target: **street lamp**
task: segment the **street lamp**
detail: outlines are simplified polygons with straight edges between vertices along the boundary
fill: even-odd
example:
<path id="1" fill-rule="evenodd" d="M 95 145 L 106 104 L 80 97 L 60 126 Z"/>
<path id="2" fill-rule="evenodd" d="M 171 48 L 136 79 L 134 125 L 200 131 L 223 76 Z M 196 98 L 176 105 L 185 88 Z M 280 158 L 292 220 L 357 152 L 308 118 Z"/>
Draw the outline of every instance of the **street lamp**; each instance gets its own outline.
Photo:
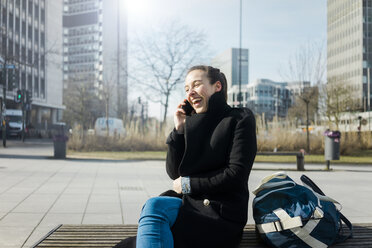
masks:
<path id="1" fill-rule="evenodd" d="M 371 120 L 370 113 L 371 112 L 370 105 L 370 100 L 371 102 L 370 95 L 371 95 L 370 90 L 370 68 L 368 65 L 367 72 L 367 98 L 368 114 L 368 125 L 369 129 L 367 130 L 371 131 L 371 127 L 370 124 Z"/>
<path id="2" fill-rule="evenodd" d="M 239 91 L 238 95 L 239 107 L 242 107 L 242 94 L 241 89 L 242 71 L 242 67 L 241 63 L 242 57 L 242 21 L 242 0 L 240 0 L 240 24 L 239 41 L 239 57 L 238 61 L 239 65 Z"/>
<path id="3" fill-rule="evenodd" d="M 7 54 L 6 47 L 7 49 L 6 43 L 5 43 L 5 46 L 1 43 L 1 51 L 2 51 L 4 58 L 1 58 L 2 60 L 1 64 L 3 68 L 1 69 L 0 67 L 0 70 L 4 70 L 2 72 L 3 75 L 0 79 L 1 82 L 2 80 L 3 88 L 2 104 L 1 108 L 2 134 L 3 147 L 6 147 L 6 122 L 5 118 L 6 100 L 6 79 L 7 67 L 6 69 L 7 63 L 7 57 L 6 59 Z M 8 41 L 6 41 L 8 37 L 7 23 L 7 19 L 5 23 L 6 25 L 1 27 L 0 34 L 1 34 L 0 39 L 2 43 L 3 41 L 3 36 L 5 36 L 5 41 L 6 42 Z M 6 8 L 8 11 L 8 0 L 6 0 Z M 5 47 L 5 49 L 3 52 L 2 49 Z"/>

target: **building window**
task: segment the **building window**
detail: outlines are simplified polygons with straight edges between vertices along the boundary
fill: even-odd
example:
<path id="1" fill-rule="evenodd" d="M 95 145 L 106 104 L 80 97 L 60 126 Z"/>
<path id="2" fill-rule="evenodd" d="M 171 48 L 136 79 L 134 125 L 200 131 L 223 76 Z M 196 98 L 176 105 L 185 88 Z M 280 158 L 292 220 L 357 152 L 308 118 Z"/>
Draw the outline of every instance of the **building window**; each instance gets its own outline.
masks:
<path id="1" fill-rule="evenodd" d="M 45 79 L 41 79 L 40 82 L 41 86 L 40 84 L 40 97 L 44 99 L 45 97 Z"/>
<path id="2" fill-rule="evenodd" d="M 29 15 L 32 15 L 32 11 L 33 5 L 32 1 L 29 1 L 28 4 L 28 9 Z"/>
<path id="3" fill-rule="evenodd" d="M 38 77 L 35 76 L 34 87 L 34 95 L 37 97 L 39 97 L 39 86 Z"/>

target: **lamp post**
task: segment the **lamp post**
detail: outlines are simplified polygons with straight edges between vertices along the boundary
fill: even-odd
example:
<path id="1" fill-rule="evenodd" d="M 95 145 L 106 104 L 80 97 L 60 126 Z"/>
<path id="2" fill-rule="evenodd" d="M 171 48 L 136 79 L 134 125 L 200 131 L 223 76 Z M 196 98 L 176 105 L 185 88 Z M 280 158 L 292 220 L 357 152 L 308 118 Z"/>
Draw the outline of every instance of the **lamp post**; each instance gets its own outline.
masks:
<path id="1" fill-rule="evenodd" d="M 241 53 L 242 47 L 242 0 L 240 0 L 240 23 L 239 40 L 239 57 L 238 61 L 239 65 L 239 91 L 238 95 L 239 107 L 242 107 L 242 94 L 241 89 L 242 71 L 241 61 L 242 51 Z"/>
<path id="2" fill-rule="evenodd" d="M 371 112 L 370 105 L 370 100 L 371 102 L 370 95 L 371 95 L 370 90 L 370 67 L 368 67 L 367 70 L 367 99 L 368 115 L 368 125 L 369 129 L 367 130 L 371 131 L 371 127 L 370 124 L 371 120 L 370 113 Z"/>
<path id="3" fill-rule="evenodd" d="M 7 72 L 6 63 L 7 65 L 6 56 L 6 51 L 2 51 L 2 54 L 0 54 L 1 63 L 0 64 L 2 68 L 0 68 L 1 71 L 2 69 L 0 80 L 0 84 L 2 84 L 2 96 L 1 115 L 1 123 L 2 135 L 3 147 L 6 147 L 6 121 L 5 117 L 6 103 L 6 84 Z M 3 42 L 3 36 L 7 36 L 7 28 L 1 27 L 0 32 L 1 41 Z M 5 46 L 4 47 L 1 42 L 1 48 L 6 47 L 6 43 Z M 1 55 L 4 55 L 4 58 L 1 57 Z"/>

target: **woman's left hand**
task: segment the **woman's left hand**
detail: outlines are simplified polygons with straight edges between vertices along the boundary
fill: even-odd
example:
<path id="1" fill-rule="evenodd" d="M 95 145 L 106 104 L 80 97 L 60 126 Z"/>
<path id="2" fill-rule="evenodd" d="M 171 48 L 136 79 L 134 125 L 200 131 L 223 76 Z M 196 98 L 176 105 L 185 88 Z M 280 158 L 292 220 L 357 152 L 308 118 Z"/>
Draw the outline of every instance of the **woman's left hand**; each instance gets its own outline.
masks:
<path id="1" fill-rule="evenodd" d="M 173 181 L 173 189 L 176 193 L 181 194 L 182 192 L 181 177 L 178 178 Z"/>

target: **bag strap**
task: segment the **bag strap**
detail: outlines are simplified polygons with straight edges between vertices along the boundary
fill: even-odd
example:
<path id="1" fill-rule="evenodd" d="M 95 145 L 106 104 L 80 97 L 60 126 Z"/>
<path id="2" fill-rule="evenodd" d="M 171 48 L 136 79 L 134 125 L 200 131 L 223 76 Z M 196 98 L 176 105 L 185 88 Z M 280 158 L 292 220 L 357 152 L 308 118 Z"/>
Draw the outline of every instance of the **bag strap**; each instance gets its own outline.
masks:
<path id="1" fill-rule="evenodd" d="M 340 212 L 339 211 L 340 217 L 340 218 L 346 225 L 349 229 L 350 230 L 350 234 L 346 236 L 344 235 L 340 235 L 340 236 L 336 242 L 337 243 L 342 242 L 349 238 L 352 238 L 353 236 L 353 227 L 350 221 Z M 311 188 L 317 193 L 323 196 L 325 196 L 325 195 L 321 189 L 308 177 L 306 175 L 302 175 L 300 178 L 303 183 L 307 185 Z M 342 228 L 342 223 L 340 224 L 341 228 Z"/>
<path id="2" fill-rule="evenodd" d="M 313 219 L 308 221 L 306 225 L 302 227 L 292 225 L 293 227 L 289 230 L 293 233 L 300 239 L 304 242 L 309 246 L 313 248 L 327 248 L 327 245 L 322 242 L 319 240 L 311 236 L 310 234 L 317 225 L 319 223 L 320 219 L 314 220 Z M 275 210 L 274 211 L 274 212 L 277 216 L 280 219 L 281 223 L 289 222 L 289 224 L 294 224 L 297 222 L 296 217 L 293 218 L 289 216 L 287 212 L 280 208 Z"/>
<path id="3" fill-rule="evenodd" d="M 336 242 L 334 243 L 339 243 L 344 241 L 350 238 L 353 238 L 353 227 L 350 221 L 340 212 L 339 211 L 340 215 L 340 218 L 346 225 L 349 229 L 350 230 L 350 234 L 348 235 L 339 235 L 339 236 Z M 341 224 L 341 230 L 342 228 L 342 222 Z"/>
<path id="4" fill-rule="evenodd" d="M 256 195 L 261 191 L 266 189 L 270 189 L 286 185 L 290 185 L 295 186 L 295 182 L 287 180 L 288 181 L 274 182 L 267 182 L 260 185 L 255 189 L 254 189 L 252 193 L 255 195 Z"/>
<path id="5" fill-rule="evenodd" d="M 256 189 L 253 190 L 253 194 L 257 195 L 258 193 L 264 189 L 280 186 L 286 183 L 282 182 L 275 182 L 279 185 L 274 185 L 268 181 L 275 178 L 280 179 L 287 179 L 287 174 L 284 172 L 276 172 L 271 175 L 267 176 L 261 180 L 260 186 L 259 184 L 256 188 Z"/>
<path id="6" fill-rule="evenodd" d="M 310 178 L 305 175 L 302 175 L 300 178 L 302 182 L 310 187 L 316 192 L 321 195 L 325 196 L 325 195 L 322 191 Z"/>
<path id="7" fill-rule="evenodd" d="M 303 225 L 302 221 L 301 216 L 290 217 L 283 209 L 279 208 L 273 211 L 273 212 L 279 219 L 279 221 L 277 221 L 261 224 L 256 224 L 256 226 L 259 232 L 262 233 L 279 232 L 285 230 L 291 229 L 297 227 L 302 227 Z"/>

